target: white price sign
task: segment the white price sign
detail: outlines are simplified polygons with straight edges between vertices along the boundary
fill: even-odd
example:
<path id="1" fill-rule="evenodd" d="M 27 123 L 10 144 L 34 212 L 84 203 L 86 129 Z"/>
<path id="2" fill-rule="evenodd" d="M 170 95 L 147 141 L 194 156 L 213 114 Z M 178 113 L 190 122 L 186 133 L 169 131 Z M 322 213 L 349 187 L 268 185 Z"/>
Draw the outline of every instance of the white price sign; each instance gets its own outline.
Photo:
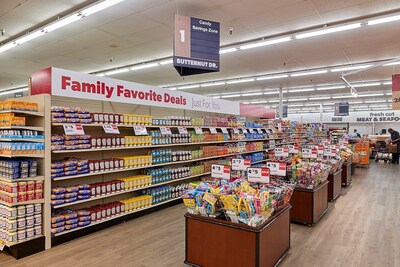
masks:
<path id="1" fill-rule="evenodd" d="M 258 133 L 261 134 L 263 133 L 261 128 L 257 128 Z"/>
<path id="2" fill-rule="evenodd" d="M 289 155 L 289 148 L 285 147 L 281 147 L 283 148 L 275 148 L 274 153 L 275 151 L 275 157 L 288 157 Z"/>
<path id="3" fill-rule="evenodd" d="M 294 154 L 298 154 L 299 152 L 299 146 L 297 145 L 288 145 L 289 151 L 289 153 Z"/>
<path id="4" fill-rule="evenodd" d="M 266 166 L 269 168 L 270 172 L 271 175 L 284 176 L 286 176 L 286 163 L 272 162 L 267 162 Z"/>
<path id="5" fill-rule="evenodd" d="M 237 128 L 233 128 L 233 133 L 235 134 L 239 134 L 239 129 Z"/>
<path id="6" fill-rule="evenodd" d="M 194 127 L 195 133 L 199 135 L 199 134 L 203 134 L 202 128 L 198 127 Z"/>
<path id="7" fill-rule="evenodd" d="M 230 166 L 221 165 L 217 165 L 213 164 L 211 170 L 211 177 L 216 178 L 224 179 L 229 180 L 230 178 L 230 174 L 231 170 Z"/>
<path id="8" fill-rule="evenodd" d="M 254 128 L 249 128 L 249 133 L 252 133 L 256 130 Z"/>
<path id="9" fill-rule="evenodd" d="M 85 135 L 85 133 L 82 125 L 80 124 L 64 124 L 63 126 L 65 134 L 66 135 Z"/>
<path id="10" fill-rule="evenodd" d="M 246 133 L 248 133 L 248 129 L 244 128 L 241 129 L 243 134 Z"/>
<path id="11" fill-rule="evenodd" d="M 105 124 L 107 125 L 102 125 L 104 132 L 110 134 L 120 134 L 120 132 L 118 128 L 115 124 Z"/>
<path id="12" fill-rule="evenodd" d="M 324 147 L 322 146 L 317 146 L 317 151 L 318 155 L 323 155 L 324 151 Z"/>
<path id="13" fill-rule="evenodd" d="M 224 128 L 221 128 L 222 133 L 227 134 L 228 134 L 228 132 L 227 128 L 223 127 Z"/>
<path id="14" fill-rule="evenodd" d="M 177 127 L 178 129 L 179 134 L 188 134 L 187 128 L 183 127 Z"/>
<path id="15" fill-rule="evenodd" d="M 317 149 L 315 148 L 302 148 L 302 157 L 305 158 L 317 158 L 318 154 L 317 153 Z"/>
<path id="16" fill-rule="evenodd" d="M 324 148 L 323 153 L 324 156 L 332 156 L 332 152 L 330 148 Z"/>
<path id="17" fill-rule="evenodd" d="M 147 130 L 145 126 L 133 126 L 135 135 L 148 135 Z"/>
<path id="18" fill-rule="evenodd" d="M 252 167 L 247 169 L 248 180 L 249 182 L 262 183 L 270 183 L 269 170 L 268 168 L 254 168 Z"/>
<path id="19" fill-rule="evenodd" d="M 217 132 L 216 128 L 212 127 L 209 128 L 211 134 L 217 134 Z"/>
<path id="20" fill-rule="evenodd" d="M 251 160 L 249 159 L 233 159 L 231 160 L 232 166 L 232 170 L 247 170 L 247 168 L 251 166 Z"/>
<path id="21" fill-rule="evenodd" d="M 162 135 L 171 135 L 172 133 L 170 128 L 168 127 L 159 127 Z"/>

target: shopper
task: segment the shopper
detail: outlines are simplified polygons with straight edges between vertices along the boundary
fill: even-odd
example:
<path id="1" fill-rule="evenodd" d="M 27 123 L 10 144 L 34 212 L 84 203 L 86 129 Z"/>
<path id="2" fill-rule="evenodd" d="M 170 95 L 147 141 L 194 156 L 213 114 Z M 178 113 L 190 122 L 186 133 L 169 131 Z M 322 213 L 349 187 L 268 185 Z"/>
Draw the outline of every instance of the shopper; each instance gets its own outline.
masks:
<path id="1" fill-rule="evenodd" d="M 389 128 L 388 131 L 390 133 L 391 137 L 391 143 L 393 144 L 397 144 L 397 148 L 396 153 L 392 153 L 392 163 L 395 164 L 399 164 L 400 148 L 400 135 L 398 131 L 395 131 L 391 128 Z"/>
<path id="2" fill-rule="evenodd" d="M 345 130 L 347 131 L 343 134 L 342 138 L 345 139 L 351 139 L 352 138 L 351 135 L 350 135 L 348 130 Z"/>
<path id="3" fill-rule="evenodd" d="M 354 129 L 353 136 L 355 138 L 361 138 L 361 136 L 357 131 L 357 129 Z"/>

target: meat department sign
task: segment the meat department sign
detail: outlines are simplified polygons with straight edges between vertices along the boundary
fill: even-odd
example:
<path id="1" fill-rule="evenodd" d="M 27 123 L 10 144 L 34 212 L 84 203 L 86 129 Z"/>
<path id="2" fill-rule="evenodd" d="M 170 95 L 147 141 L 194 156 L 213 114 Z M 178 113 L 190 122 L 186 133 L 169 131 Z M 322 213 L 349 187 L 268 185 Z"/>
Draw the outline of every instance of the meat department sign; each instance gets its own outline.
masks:
<path id="1" fill-rule="evenodd" d="M 351 110 L 349 116 L 336 116 L 332 113 L 323 113 L 323 122 L 326 123 L 334 122 L 347 123 L 353 123 L 357 122 L 361 123 L 366 122 L 366 123 L 371 122 L 400 122 L 400 110 L 389 110 L 385 111 L 374 111 L 352 112 Z M 289 114 L 288 119 L 301 121 L 312 122 L 320 122 L 320 113 L 304 113 L 302 114 Z"/>

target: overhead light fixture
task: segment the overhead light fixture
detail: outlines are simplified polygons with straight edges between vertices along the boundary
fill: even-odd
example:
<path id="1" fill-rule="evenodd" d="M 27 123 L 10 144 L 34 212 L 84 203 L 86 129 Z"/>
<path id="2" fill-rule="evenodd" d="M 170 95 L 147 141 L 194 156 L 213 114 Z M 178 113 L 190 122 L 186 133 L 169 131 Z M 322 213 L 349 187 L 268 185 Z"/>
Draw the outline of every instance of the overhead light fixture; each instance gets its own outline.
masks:
<path id="1" fill-rule="evenodd" d="M 18 45 L 14 42 L 11 43 L 8 43 L 4 45 L 0 46 L 0 53 L 1 53 L 10 49 Z"/>
<path id="2" fill-rule="evenodd" d="M 358 111 L 368 111 L 371 109 L 367 108 L 358 108 L 354 110 Z"/>
<path id="3" fill-rule="evenodd" d="M 399 62 L 393 62 L 382 65 L 384 66 L 391 66 L 400 64 L 400 60 Z"/>
<path id="4" fill-rule="evenodd" d="M 309 98 L 309 100 L 327 100 L 332 98 L 330 97 L 312 97 L 314 98 Z"/>
<path id="5" fill-rule="evenodd" d="M 177 90 L 177 87 L 169 87 L 171 88 L 166 88 L 173 91 Z"/>
<path id="6" fill-rule="evenodd" d="M 191 89 L 195 88 L 199 88 L 201 86 L 197 84 L 192 84 L 194 85 L 189 85 L 185 86 L 177 87 L 178 90 Z"/>
<path id="7" fill-rule="evenodd" d="M 35 32 L 34 32 L 20 38 L 15 41 L 18 45 L 19 45 L 32 40 L 40 36 L 45 34 L 46 33 L 42 30 L 40 30 Z"/>
<path id="8" fill-rule="evenodd" d="M 357 88 L 364 87 L 377 86 L 381 84 L 378 82 L 372 82 L 370 83 L 364 83 L 356 84 L 352 84 L 353 87 L 359 87 Z"/>
<path id="9" fill-rule="evenodd" d="M 347 102 L 350 104 L 361 104 L 364 102 L 360 101 L 355 101 L 351 102 Z"/>
<path id="10" fill-rule="evenodd" d="M 329 86 L 316 88 L 317 91 L 328 90 L 339 89 L 343 89 L 346 87 L 342 85 L 337 85 L 339 86 Z"/>
<path id="11" fill-rule="evenodd" d="M 322 103 L 324 107 L 325 106 L 331 106 L 335 105 L 335 103 L 329 102 L 327 103 Z"/>
<path id="12" fill-rule="evenodd" d="M 83 17 L 79 14 L 73 14 L 73 15 L 63 18 L 52 24 L 48 26 L 44 27 L 44 32 L 48 33 L 58 29 L 74 22 L 82 18 Z"/>
<path id="13" fill-rule="evenodd" d="M 0 95 L 6 95 L 14 93 L 23 92 L 28 91 L 28 88 L 24 87 L 26 88 L 19 88 L 11 90 L 2 91 L 1 90 Z"/>
<path id="14" fill-rule="evenodd" d="M 253 93 L 248 93 L 240 94 L 244 97 L 249 96 L 256 96 L 263 95 L 263 93 L 261 92 L 255 92 Z"/>
<path id="15" fill-rule="evenodd" d="M 368 101 L 364 101 L 364 103 L 384 103 L 388 101 L 385 100 L 366 100 Z"/>
<path id="16" fill-rule="evenodd" d="M 104 74 L 108 76 L 117 74 L 122 73 L 128 72 L 131 70 L 128 68 L 121 68 L 123 69 L 119 69 L 106 72 L 106 73 Z"/>
<path id="17" fill-rule="evenodd" d="M 97 74 L 96 75 L 96 76 L 101 77 L 107 76 L 104 74 L 106 73 L 99 73 Z"/>
<path id="18" fill-rule="evenodd" d="M 303 92 L 314 91 L 316 90 L 313 88 L 305 88 L 303 89 L 298 89 L 288 90 L 289 93 Z"/>
<path id="19" fill-rule="evenodd" d="M 317 71 L 310 71 L 306 72 L 296 73 L 289 75 L 292 77 L 304 76 L 309 75 L 321 74 L 329 72 L 326 70 L 319 70 Z"/>
<path id="20" fill-rule="evenodd" d="M 156 63 L 151 63 L 141 64 L 131 67 L 130 70 L 133 71 L 138 70 L 145 69 L 153 67 L 159 66 L 159 64 L 155 62 Z"/>
<path id="21" fill-rule="evenodd" d="M 392 85 L 392 81 L 387 81 L 385 82 L 381 83 L 384 85 Z"/>
<path id="22" fill-rule="evenodd" d="M 386 93 L 384 94 L 389 96 L 390 95 L 391 97 L 392 93 L 391 91 L 390 93 Z"/>
<path id="23" fill-rule="evenodd" d="M 253 104 L 257 104 L 268 103 L 268 101 L 266 100 L 262 100 L 258 101 L 252 101 L 249 103 Z"/>
<path id="24" fill-rule="evenodd" d="M 349 95 L 347 96 L 332 96 L 332 99 L 343 99 L 356 97 L 353 95 Z"/>
<path id="25" fill-rule="evenodd" d="M 269 100 L 268 103 L 277 103 L 281 100 Z"/>
<path id="26" fill-rule="evenodd" d="M 159 64 L 161 65 L 165 65 L 172 64 L 173 63 L 173 59 L 165 59 L 167 60 L 160 61 Z"/>
<path id="27" fill-rule="evenodd" d="M 388 107 L 388 105 L 371 105 L 368 107 L 373 108 L 384 107 Z"/>
<path id="28" fill-rule="evenodd" d="M 242 95 L 240 94 L 235 94 L 233 95 L 222 95 L 221 98 L 232 98 L 239 97 Z"/>
<path id="29" fill-rule="evenodd" d="M 349 30 L 359 28 L 361 27 L 361 23 L 353 23 L 355 24 L 351 24 L 342 26 L 335 27 L 331 27 L 324 29 L 310 32 L 296 35 L 295 38 L 298 39 L 302 39 L 317 36 L 332 33 Z"/>
<path id="30" fill-rule="evenodd" d="M 219 53 L 221 54 L 230 53 L 237 51 L 238 49 L 234 47 L 230 48 L 220 49 Z"/>
<path id="31" fill-rule="evenodd" d="M 209 87 L 214 86 L 225 85 L 225 82 L 214 82 L 212 83 L 207 83 L 199 85 L 202 87 Z"/>
<path id="32" fill-rule="evenodd" d="M 240 49 L 243 50 L 264 46 L 281 43 L 286 42 L 292 40 L 292 38 L 290 37 L 285 37 L 281 38 L 270 40 L 254 43 L 246 45 L 240 46 Z"/>
<path id="33" fill-rule="evenodd" d="M 244 104 L 250 104 L 250 102 L 248 101 L 245 101 L 240 103 Z"/>
<path id="34" fill-rule="evenodd" d="M 311 107 L 315 106 L 319 106 L 322 104 L 316 103 L 312 103 L 308 104 L 304 104 L 305 107 Z"/>
<path id="35" fill-rule="evenodd" d="M 289 108 L 294 107 L 303 107 L 303 105 L 301 104 L 291 104 Z"/>
<path id="36" fill-rule="evenodd" d="M 305 101 L 309 99 L 306 98 L 301 98 L 297 99 L 292 99 L 286 100 L 289 102 L 290 102 Z"/>
<path id="37" fill-rule="evenodd" d="M 377 93 L 375 94 L 362 94 L 358 96 L 361 97 L 369 97 L 378 96 L 382 96 L 385 94 L 383 93 Z"/>
<path id="38" fill-rule="evenodd" d="M 374 19 L 367 22 L 369 26 L 370 25 L 376 25 L 384 23 L 391 22 L 395 21 L 400 20 L 400 15 L 394 15 L 396 16 L 391 16 L 383 18 Z"/>
<path id="39" fill-rule="evenodd" d="M 106 0 L 99 3 L 89 7 L 81 11 L 82 15 L 84 16 L 88 16 L 90 15 L 98 12 L 114 5 L 124 1 L 125 0 Z"/>
<path id="40" fill-rule="evenodd" d="M 270 95 L 279 94 L 279 91 L 268 91 L 263 93 L 265 94 L 263 95 Z"/>
<path id="41" fill-rule="evenodd" d="M 256 79 L 251 78 L 249 79 L 242 79 L 227 81 L 227 84 L 235 84 L 240 83 L 251 82 L 255 80 Z"/>
<path id="42" fill-rule="evenodd" d="M 278 79 L 282 78 L 286 78 L 289 76 L 287 75 L 271 75 L 267 76 L 264 76 L 256 78 L 257 81 L 265 80 Z"/>
<path id="43" fill-rule="evenodd" d="M 374 65 L 371 64 L 367 64 L 369 65 L 352 66 L 344 67 L 334 68 L 329 71 L 333 72 L 338 72 L 352 70 L 364 69 L 370 67 Z"/>
<path id="44" fill-rule="evenodd" d="M 212 96 L 212 98 L 219 99 L 222 97 L 220 96 Z"/>

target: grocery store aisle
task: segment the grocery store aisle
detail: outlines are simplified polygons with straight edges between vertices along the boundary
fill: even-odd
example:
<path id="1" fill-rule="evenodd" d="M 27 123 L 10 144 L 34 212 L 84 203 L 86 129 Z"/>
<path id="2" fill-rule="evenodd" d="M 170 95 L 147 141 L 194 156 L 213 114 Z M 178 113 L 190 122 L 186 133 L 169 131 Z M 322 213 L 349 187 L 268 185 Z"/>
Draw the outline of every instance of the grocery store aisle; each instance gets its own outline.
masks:
<path id="1" fill-rule="evenodd" d="M 329 211 L 317 225 L 310 227 L 292 224 L 291 242 L 292 250 L 280 266 L 400 266 L 400 166 L 381 163 L 372 163 L 370 169 L 357 169 L 351 187 L 343 191 L 342 196 L 334 203 L 329 203 Z M 60 266 L 64 265 L 83 266 L 133 266 L 138 267 L 171 266 L 175 267 L 184 266 L 184 219 L 185 209 L 183 205 L 177 205 L 102 231 L 65 243 L 50 250 L 17 261 L 0 252 L 0 266 Z"/>

